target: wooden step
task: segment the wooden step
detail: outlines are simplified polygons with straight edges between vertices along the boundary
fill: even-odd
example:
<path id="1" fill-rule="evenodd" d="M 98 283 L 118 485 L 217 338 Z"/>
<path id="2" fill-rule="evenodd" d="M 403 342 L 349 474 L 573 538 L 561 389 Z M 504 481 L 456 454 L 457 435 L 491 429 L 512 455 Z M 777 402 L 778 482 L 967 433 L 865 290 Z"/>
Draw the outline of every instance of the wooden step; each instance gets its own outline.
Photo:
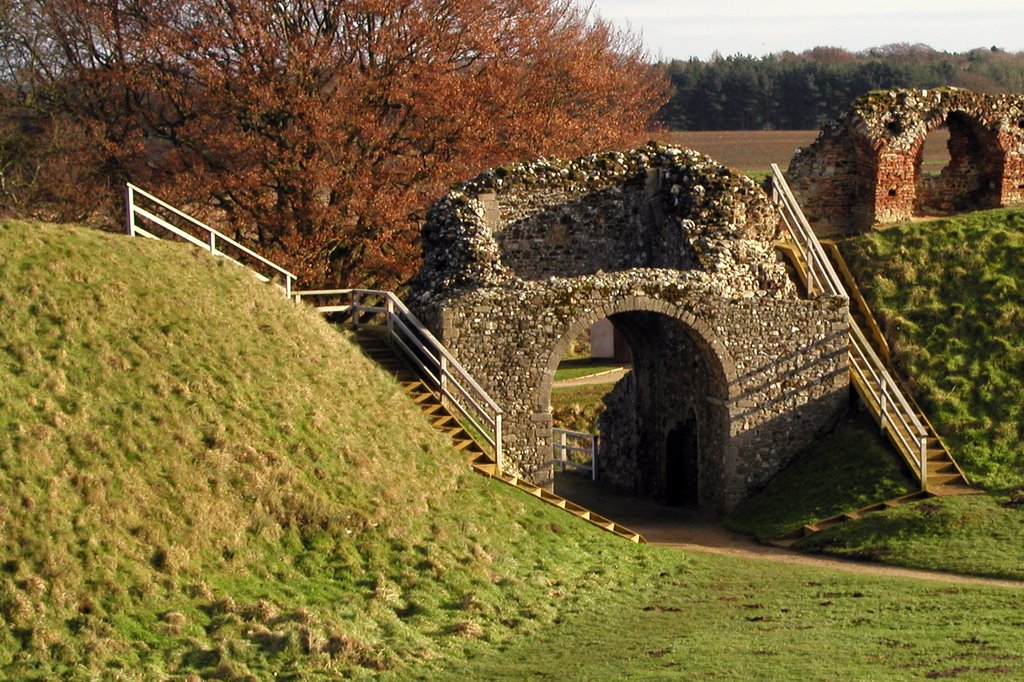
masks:
<path id="1" fill-rule="evenodd" d="M 493 463 L 477 464 L 471 462 L 471 466 L 479 473 L 482 473 L 492 478 L 498 471 L 497 465 Z"/>
<path id="2" fill-rule="evenodd" d="M 431 423 L 435 428 L 440 428 L 452 425 L 457 423 L 454 417 L 450 414 L 446 413 L 442 413 L 441 415 L 432 415 Z"/>
<path id="3" fill-rule="evenodd" d="M 474 452 L 469 452 L 467 458 L 470 463 L 475 466 L 496 466 L 496 462 L 494 460 L 488 453 L 481 451 Z"/>
<path id="4" fill-rule="evenodd" d="M 941 474 L 954 473 L 959 476 L 959 472 L 953 462 L 947 458 L 941 459 L 929 459 L 927 462 L 927 469 L 929 476 L 936 474 Z"/>
<path id="5" fill-rule="evenodd" d="M 954 483 L 941 486 L 929 487 L 929 492 L 937 496 L 968 495 L 974 495 L 983 494 L 984 491 L 978 489 L 965 483 Z"/>
<path id="6" fill-rule="evenodd" d="M 954 471 L 953 473 L 941 473 L 933 474 L 929 473 L 927 480 L 929 491 L 933 488 L 941 488 L 948 485 L 963 481 L 962 477 L 959 473 Z"/>

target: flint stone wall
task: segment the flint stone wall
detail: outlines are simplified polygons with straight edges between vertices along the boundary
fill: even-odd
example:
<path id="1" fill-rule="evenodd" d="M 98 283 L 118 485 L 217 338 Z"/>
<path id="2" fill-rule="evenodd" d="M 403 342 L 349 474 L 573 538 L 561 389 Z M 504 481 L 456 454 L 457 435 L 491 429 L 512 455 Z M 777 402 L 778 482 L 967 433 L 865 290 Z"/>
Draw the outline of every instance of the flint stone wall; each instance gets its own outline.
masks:
<path id="1" fill-rule="evenodd" d="M 607 410 L 599 469 L 603 478 L 620 487 L 664 499 L 669 493 L 667 435 L 689 413 L 698 416 L 699 505 L 720 511 L 730 508 L 773 475 L 842 412 L 848 396 L 846 299 L 800 300 L 771 244 L 778 232 L 776 213 L 754 183 L 691 151 L 653 145 L 643 149 L 564 162 L 549 160 L 496 169 L 458 188 L 433 207 L 424 230 L 424 261 L 409 301 L 418 314 L 504 409 L 504 470 L 549 483 L 551 451 L 550 391 L 555 369 L 573 337 L 607 316 L 630 343 L 634 358 L 633 399 L 621 399 Z"/>
<path id="2" fill-rule="evenodd" d="M 931 90 L 897 90 L 872 92 L 856 100 L 837 120 L 824 127 L 812 146 L 798 150 L 791 162 L 786 177 L 808 219 L 819 234 L 861 232 L 875 225 L 906 220 L 916 215 L 1024 204 L 1024 95 L 985 95 L 951 87 Z M 924 143 L 930 133 L 944 124 L 948 127 L 950 163 L 937 178 L 920 172 Z"/>

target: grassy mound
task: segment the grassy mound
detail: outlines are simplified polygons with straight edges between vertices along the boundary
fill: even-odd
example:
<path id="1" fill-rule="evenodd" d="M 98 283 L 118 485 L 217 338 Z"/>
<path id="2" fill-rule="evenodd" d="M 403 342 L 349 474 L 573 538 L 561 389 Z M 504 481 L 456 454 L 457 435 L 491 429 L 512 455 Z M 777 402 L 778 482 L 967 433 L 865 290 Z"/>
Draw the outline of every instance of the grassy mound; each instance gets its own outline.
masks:
<path id="1" fill-rule="evenodd" d="M 842 249 L 867 297 L 886 325 L 895 357 L 905 376 L 914 377 L 913 391 L 973 481 L 992 489 L 1024 485 L 1024 314 L 1024 213 L 1016 209 L 979 212 L 950 219 L 898 226 L 842 243 Z"/>
<path id="2" fill-rule="evenodd" d="M 540 604 L 553 579 L 534 570 L 539 556 L 561 564 L 558 579 L 585 581 L 600 533 L 475 477 L 390 380 L 309 309 L 296 306 L 240 268 L 184 247 L 72 228 L 8 223 L 0 231 L 0 496 L 0 678 L 129 675 L 150 679 L 189 672 L 226 679 L 390 669 L 519 634 L 555 616 Z M 552 533 L 554 518 L 570 530 Z"/>

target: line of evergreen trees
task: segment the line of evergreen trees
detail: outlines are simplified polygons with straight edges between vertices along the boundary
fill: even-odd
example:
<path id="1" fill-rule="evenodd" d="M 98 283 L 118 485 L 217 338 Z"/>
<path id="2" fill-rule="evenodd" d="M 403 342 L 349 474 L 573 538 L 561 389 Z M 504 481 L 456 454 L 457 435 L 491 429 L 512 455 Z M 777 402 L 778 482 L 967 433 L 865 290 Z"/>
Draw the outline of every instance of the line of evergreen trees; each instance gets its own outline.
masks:
<path id="1" fill-rule="evenodd" d="M 835 117 L 855 98 L 871 90 L 904 87 L 930 88 L 951 85 L 987 93 L 1024 92 L 1024 53 L 1005 52 L 995 47 L 976 49 L 966 53 L 941 52 L 924 45 L 897 44 L 855 53 L 838 48 L 820 47 L 798 54 L 789 52 L 759 57 L 739 55 L 726 57 L 716 56 L 709 60 L 673 60 L 665 65 L 672 83 L 672 96 L 660 111 L 661 122 L 670 130 L 703 130 L 816 129 Z"/>

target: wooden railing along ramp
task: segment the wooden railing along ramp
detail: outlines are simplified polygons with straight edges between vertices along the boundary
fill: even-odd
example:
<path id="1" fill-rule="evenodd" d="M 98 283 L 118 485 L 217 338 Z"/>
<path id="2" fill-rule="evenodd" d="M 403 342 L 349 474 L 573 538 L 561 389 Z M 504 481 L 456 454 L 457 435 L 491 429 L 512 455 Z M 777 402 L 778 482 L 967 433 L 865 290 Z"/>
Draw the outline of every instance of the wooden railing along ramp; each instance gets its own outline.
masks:
<path id="1" fill-rule="evenodd" d="M 449 436 L 455 448 L 466 454 L 468 462 L 475 472 L 516 488 L 620 537 L 639 543 L 646 542 L 640 534 L 545 489 L 503 471 L 502 410 L 470 374 L 392 292 L 357 289 L 295 291 L 295 275 L 182 211 L 129 183 L 126 194 L 128 234 L 157 239 L 159 230 L 188 242 L 215 256 L 224 257 L 249 268 L 263 281 L 277 281 L 291 300 L 313 304 L 316 309 L 336 322 L 351 325 L 356 340 L 366 355 L 391 373 L 428 417 L 432 425 Z"/>
<path id="2" fill-rule="evenodd" d="M 850 299 L 850 330 L 849 363 L 851 381 L 862 402 L 919 483 L 919 492 L 811 523 L 779 540 L 792 541 L 859 516 L 930 496 L 973 493 L 966 476 L 927 418 L 893 375 L 889 362 L 889 347 L 869 307 L 835 245 L 824 246 L 818 239 L 796 201 L 779 167 L 772 163 L 772 199 L 779 209 L 792 241 L 779 247 L 792 264 L 799 282 L 808 296 L 830 295 Z"/>

